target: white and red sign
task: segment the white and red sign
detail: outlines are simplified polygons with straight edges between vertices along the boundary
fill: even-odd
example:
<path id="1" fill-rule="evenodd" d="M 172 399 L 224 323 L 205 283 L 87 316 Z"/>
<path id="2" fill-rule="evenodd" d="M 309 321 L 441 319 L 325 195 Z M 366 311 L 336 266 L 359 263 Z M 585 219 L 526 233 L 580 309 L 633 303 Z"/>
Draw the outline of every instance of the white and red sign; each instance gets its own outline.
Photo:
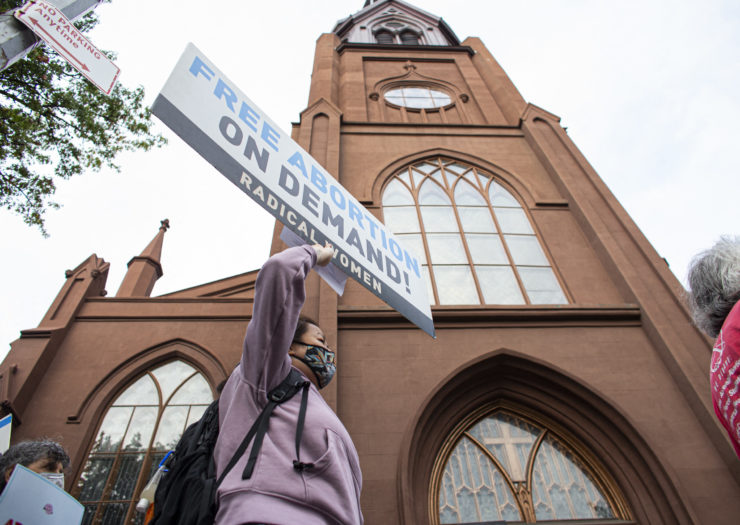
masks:
<path id="1" fill-rule="evenodd" d="M 110 94 L 120 72 L 119 68 L 77 30 L 73 24 L 60 10 L 50 3 L 39 0 L 30 0 L 15 12 L 15 17 L 27 26 L 39 37 L 52 47 L 89 80 L 106 94 Z"/>

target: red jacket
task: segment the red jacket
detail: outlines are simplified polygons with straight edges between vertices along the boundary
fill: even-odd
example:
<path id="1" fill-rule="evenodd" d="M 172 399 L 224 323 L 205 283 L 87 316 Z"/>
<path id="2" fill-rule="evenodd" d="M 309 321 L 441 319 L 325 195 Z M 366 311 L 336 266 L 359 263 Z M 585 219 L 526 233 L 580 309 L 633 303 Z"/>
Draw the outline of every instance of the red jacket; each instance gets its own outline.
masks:
<path id="1" fill-rule="evenodd" d="M 714 408 L 718 418 L 727 431 L 737 454 L 740 459 L 740 302 L 737 302 L 725 320 L 713 350 L 710 371 L 710 381 Z"/>

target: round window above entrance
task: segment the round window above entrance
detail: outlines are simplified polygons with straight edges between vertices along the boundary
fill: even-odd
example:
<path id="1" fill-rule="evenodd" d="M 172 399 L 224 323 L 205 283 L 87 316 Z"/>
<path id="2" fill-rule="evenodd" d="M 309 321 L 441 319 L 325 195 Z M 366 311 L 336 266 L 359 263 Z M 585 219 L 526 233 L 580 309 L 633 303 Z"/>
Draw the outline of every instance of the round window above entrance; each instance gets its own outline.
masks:
<path id="1" fill-rule="evenodd" d="M 451 99 L 449 95 L 441 91 L 425 87 L 404 87 L 389 90 L 384 94 L 385 98 L 389 103 L 414 109 L 437 108 L 446 106 L 451 103 Z"/>

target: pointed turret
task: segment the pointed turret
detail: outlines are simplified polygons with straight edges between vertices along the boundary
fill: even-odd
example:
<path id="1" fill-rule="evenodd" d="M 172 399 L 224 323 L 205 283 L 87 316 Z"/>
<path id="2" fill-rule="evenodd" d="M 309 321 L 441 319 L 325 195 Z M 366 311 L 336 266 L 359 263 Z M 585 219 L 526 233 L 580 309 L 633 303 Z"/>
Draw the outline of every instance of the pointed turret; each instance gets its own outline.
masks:
<path id="1" fill-rule="evenodd" d="M 128 270 L 118 291 L 116 297 L 149 297 L 153 289 L 155 282 L 164 274 L 160 262 L 162 247 L 165 233 L 170 226 L 168 219 L 164 219 L 157 234 L 139 256 L 134 256 L 128 264 Z"/>

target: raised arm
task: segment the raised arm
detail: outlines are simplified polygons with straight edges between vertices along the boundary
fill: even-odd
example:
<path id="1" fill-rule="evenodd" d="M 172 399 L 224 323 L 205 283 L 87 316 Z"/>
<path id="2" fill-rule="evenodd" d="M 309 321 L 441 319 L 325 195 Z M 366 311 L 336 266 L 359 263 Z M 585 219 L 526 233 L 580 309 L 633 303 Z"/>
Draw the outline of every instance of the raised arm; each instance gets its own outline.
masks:
<path id="1" fill-rule="evenodd" d="M 326 264 L 331 258 L 332 251 L 328 248 L 304 245 L 285 250 L 273 256 L 264 264 L 257 277 L 252 318 L 247 329 L 241 361 L 243 379 L 261 390 L 268 391 L 279 383 L 288 373 L 290 366 L 290 360 L 287 353 L 293 338 L 299 315 L 305 300 L 305 279 L 315 264 Z"/>

